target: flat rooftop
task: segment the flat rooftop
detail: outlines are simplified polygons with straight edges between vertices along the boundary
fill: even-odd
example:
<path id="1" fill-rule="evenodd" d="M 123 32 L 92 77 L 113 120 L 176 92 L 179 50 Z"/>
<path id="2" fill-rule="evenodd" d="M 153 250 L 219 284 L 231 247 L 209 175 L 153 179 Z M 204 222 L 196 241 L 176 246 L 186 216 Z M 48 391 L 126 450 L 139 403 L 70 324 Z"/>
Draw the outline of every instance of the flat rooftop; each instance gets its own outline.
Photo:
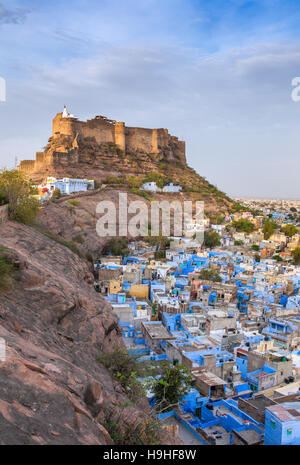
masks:
<path id="1" fill-rule="evenodd" d="M 196 375 L 196 378 L 199 379 L 205 383 L 210 386 L 221 385 L 225 385 L 226 383 L 225 381 L 214 374 L 210 372 L 203 372 L 205 373 L 200 373 Z"/>
<path id="2" fill-rule="evenodd" d="M 142 323 L 142 324 L 149 336 L 153 339 L 175 339 L 175 337 L 170 334 L 161 322 L 156 322 L 144 323 L 146 322 Z"/>
<path id="3" fill-rule="evenodd" d="M 266 408 L 274 414 L 282 421 L 300 421 L 300 401 L 296 402 L 286 402 L 281 404 L 268 407 Z"/>

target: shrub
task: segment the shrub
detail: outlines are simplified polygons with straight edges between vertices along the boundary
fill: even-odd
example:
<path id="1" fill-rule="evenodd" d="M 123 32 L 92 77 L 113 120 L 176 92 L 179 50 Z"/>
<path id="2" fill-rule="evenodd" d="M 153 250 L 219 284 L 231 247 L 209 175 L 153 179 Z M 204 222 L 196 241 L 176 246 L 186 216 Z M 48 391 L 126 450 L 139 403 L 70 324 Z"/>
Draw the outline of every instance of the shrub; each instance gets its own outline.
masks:
<path id="1" fill-rule="evenodd" d="M 80 234 L 76 234 L 78 235 L 73 236 L 73 241 L 77 242 L 78 243 L 82 244 L 84 243 L 84 239 Z"/>
<path id="2" fill-rule="evenodd" d="M 104 183 L 107 184 L 123 184 L 125 183 L 125 179 L 123 178 L 119 178 L 110 176 L 104 180 Z"/>
<path id="3" fill-rule="evenodd" d="M 222 279 L 220 275 L 214 270 L 210 268 L 209 269 L 205 269 L 201 270 L 199 275 L 199 279 L 204 280 L 206 280 L 216 282 L 222 282 Z"/>
<path id="4" fill-rule="evenodd" d="M 0 291 L 2 290 L 6 290 L 11 288 L 14 280 L 13 273 L 16 267 L 15 266 L 12 259 L 11 254 L 11 249 L 6 248 L 2 246 L 0 246 Z"/>
<path id="5" fill-rule="evenodd" d="M 234 243 L 235 246 L 243 246 L 244 244 L 245 243 L 241 240 L 235 240 Z"/>
<path id="6" fill-rule="evenodd" d="M 51 195 L 51 200 L 55 200 L 61 198 L 61 192 L 59 188 L 56 188 L 53 192 L 52 197 Z"/>
<path id="7" fill-rule="evenodd" d="M 35 193 L 35 190 L 32 186 L 30 181 L 24 175 L 24 174 L 16 170 L 5 170 L 0 171 L 0 198 L 3 202 L 8 203 L 8 209 L 9 219 L 17 221 L 26 224 L 32 224 L 39 209 L 39 205 L 36 199 L 32 197 Z"/>
<path id="8" fill-rule="evenodd" d="M 300 265 L 300 247 L 296 247 L 292 252 L 293 257 L 294 261 L 295 266 L 296 265 Z"/>
<path id="9" fill-rule="evenodd" d="M 165 250 L 157 250 L 159 251 L 155 251 L 154 256 L 155 259 L 162 259 L 166 258 L 166 254 Z"/>
<path id="10" fill-rule="evenodd" d="M 128 179 L 128 184 L 130 188 L 139 188 L 142 184 L 142 179 L 138 177 L 134 176 L 130 176 Z"/>
<path id="11" fill-rule="evenodd" d="M 207 247 L 212 248 L 220 245 L 221 243 L 220 237 L 218 233 L 215 231 L 211 232 L 205 231 L 204 234 L 204 246 Z"/>
<path id="12" fill-rule="evenodd" d="M 123 256 L 127 255 L 129 251 L 128 248 L 128 243 L 126 239 L 124 238 L 114 238 L 114 237 L 108 240 L 108 241 L 103 248 L 102 252 L 105 256 L 111 253 L 112 255 Z"/>
<path id="13" fill-rule="evenodd" d="M 151 197 L 149 193 L 147 192 L 134 187 L 130 189 L 130 192 L 133 194 L 138 195 L 143 197 L 147 200 L 151 200 Z"/>
<path id="14" fill-rule="evenodd" d="M 143 182 L 156 182 L 157 186 L 161 188 L 163 188 L 164 184 L 164 177 L 158 173 L 151 172 L 144 180 Z"/>
<path id="15" fill-rule="evenodd" d="M 80 201 L 77 199 L 70 199 L 68 200 L 69 204 L 70 204 L 75 207 L 80 205 Z"/>
<path id="16" fill-rule="evenodd" d="M 115 350 L 107 354 L 102 352 L 97 358 L 99 362 L 105 366 L 115 379 L 119 381 L 124 390 L 130 399 L 136 401 L 144 397 L 145 393 L 142 384 L 137 380 L 138 364 L 135 359 L 130 356 L 126 350 L 120 348 L 116 348 Z"/>

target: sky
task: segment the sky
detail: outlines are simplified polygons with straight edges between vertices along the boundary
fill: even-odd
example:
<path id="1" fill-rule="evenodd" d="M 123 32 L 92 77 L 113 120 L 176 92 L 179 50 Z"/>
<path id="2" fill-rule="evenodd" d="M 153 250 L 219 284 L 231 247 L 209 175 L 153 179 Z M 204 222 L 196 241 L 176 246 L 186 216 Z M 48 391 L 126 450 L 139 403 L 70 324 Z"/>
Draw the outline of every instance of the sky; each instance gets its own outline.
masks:
<path id="1" fill-rule="evenodd" d="M 16 155 L 18 160 L 35 158 L 35 152 L 42 150 L 51 135 L 52 118 L 67 105 L 69 111 L 82 120 L 90 119 L 96 115 L 103 115 L 131 126 L 167 128 L 170 133 L 186 141 L 186 152 L 189 165 L 215 185 L 232 196 L 291 198 L 300 199 L 299 181 L 300 163 L 300 102 L 292 99 L 292 79 L 300 75 L 300 0 L 71 0 L 54 0 L 47 2 L 36 0 L 0 0 L 0 96 L 4 78 L 6 85 L 6 101 L 0 101 L 0 167 L 13 167 Z"/>

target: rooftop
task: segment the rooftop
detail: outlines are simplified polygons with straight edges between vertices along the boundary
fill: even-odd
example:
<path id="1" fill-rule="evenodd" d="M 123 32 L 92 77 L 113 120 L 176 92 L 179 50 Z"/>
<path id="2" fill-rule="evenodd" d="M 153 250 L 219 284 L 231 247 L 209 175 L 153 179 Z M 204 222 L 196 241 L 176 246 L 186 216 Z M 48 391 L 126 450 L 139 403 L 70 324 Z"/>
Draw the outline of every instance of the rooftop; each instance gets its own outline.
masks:
<path id="1" fill-rule="evenodd" d="M 282 421 L 300 421 L 300 402 L 286 402 L 279 405 L 276 405 L 268 407 L 267 408 L 270 412 L 274 414 Z"/>

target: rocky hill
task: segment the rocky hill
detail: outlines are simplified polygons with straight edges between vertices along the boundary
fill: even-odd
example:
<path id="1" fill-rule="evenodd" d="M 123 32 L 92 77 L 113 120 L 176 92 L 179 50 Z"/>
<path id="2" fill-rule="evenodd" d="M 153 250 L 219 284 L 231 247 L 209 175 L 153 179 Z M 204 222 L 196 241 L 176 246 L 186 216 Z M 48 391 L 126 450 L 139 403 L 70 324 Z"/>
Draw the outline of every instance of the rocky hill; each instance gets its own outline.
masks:
<path id="1" fill-rule="evenodd" d="M 208 208 L 215 205 L 220 212 L 227 212 L 234 203 L 227 195 L 219 190 L 189 167 L 186 160 L 185 143 L 170 135 L 167 129 L 153 129 L 129 127 L 122 123 L 99 116 L 87 121 L 81 121 L 69 114 L 65 108 L 64 113 L 59 113 L 53 118 L 52 134 L 43 152 L 37 152 L 35 160 L 25 160 L 20 163 L 19 169 L 27 174 L 36 182 L 42 182 L 47 176 L 64 177 L 73 177 L 93 179 L 100 184 L 109 178 L 115 178 L 127 182 L 129 178 L 134 177 L 141 181 L 151 173 L 159 174 L 165 183 L 171 182 L 182 185 L 184 193 L 192 193 L 195 200 L 204 200 Z"/>
<path id="2" fill-rule="evenodd" d="M 0 223 L 0 247 L 4 247 L 14 264 L 12 289 L 1 288 L 0 293 L 0 336 L 6 340 L 6 360 L 0 363 L 0 444 L 113 444 L 114 440 L 107 428 L 107 416 L 118 425 L 118 433 L 123 439 L 134 433 L 138 437 L 149 441 L 143 428 L 149 419 L 146 398 L 138 405 L 130 403 L 122 387 L 97 360 L 99 354 L 108 352 L 122 344 L 121 332 L 117 320 L 110 306 L 93 288 L 93 278 L 87 261 L 83 260 L 63 245 L 30 227 L 11 222 Z M 162 438 L 163 443 L 180 443 L 179 439 L 169 438 L 166 431 Z"/>

